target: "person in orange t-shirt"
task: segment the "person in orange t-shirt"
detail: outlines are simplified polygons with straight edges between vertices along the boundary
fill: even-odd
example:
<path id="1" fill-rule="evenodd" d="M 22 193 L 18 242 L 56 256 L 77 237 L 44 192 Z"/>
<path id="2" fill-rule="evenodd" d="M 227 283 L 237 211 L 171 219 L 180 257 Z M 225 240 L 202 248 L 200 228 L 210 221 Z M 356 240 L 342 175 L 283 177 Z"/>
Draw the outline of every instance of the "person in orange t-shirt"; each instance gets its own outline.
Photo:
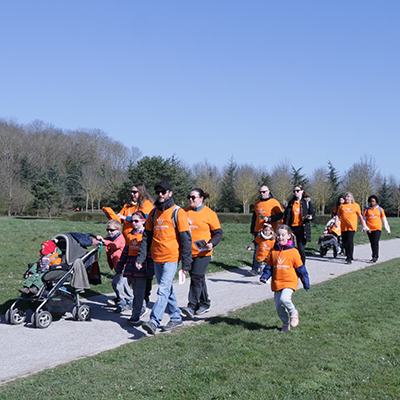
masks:
<path id="1" fill-rule="evenodd" d="M 192 318 L 196 315 L 202 315 L 210 310 L 211 303 L 208 294 L 205 276 L 206 271 L 209 264 L 214 247 L 219 243 L 222 238 L 223 232 L 217 214 L 204 204 L 204 200 L 209 198 L 209 194 L 198 188 L 193 189 L 188 197 L 190 205 L 191 206 L 185 209 L 189 223 L 192 239 L 192 259 L 191 270 L 189 271 L 190 277 L 190 284 L 187 307 L 180 308 L 182 312 L 187 318 Z"/>
<path id="2" fill-rule="evenodd" d="M 158 198 L 155 203 L 155 207 L 148 217 L 145 225 L 145 229 L 136 262 L 136 267 L 140 270 L 149 250 L 154 261 L 154 270 L 158 285 L 157 299 L 153 306 L 149 321 L 141 325 L 147 333 L 154 335 L 162 322 L 164 312 L 169 313 L 170 321 L 163 327 L 163 331 L 169 331 L 183 325 L 181 314 L 173 287 L 173 282 L 180 259 L 182 264 L 182 270 L 191 271 L 192 255 L 191 249 L 192 241 L 188 220 L 185 211 L 175 204 L 171 185 L 164 180 L 155 185 L 154 189 Z"/>
<path id="3" fill-rule="evenodd" d="M 137 211 L 142 211 L 145 215 L 146 219 L 154 207 L 153 202 L 153 198 L 147 193 L 145 185 L 141 183 L 136 183 L 132 185 L 131 194 L 131 198 L 130 202 L 126 203 L 118 214 L 118 216 L 123 224 L 122 233 L 126 241 L 128 235 L 134 228 L 132 222 L 132 215 Z"/>
<path id="4" fill-rule="evenodd" d="M 369 206 L 364 210 L 363 217 L 369 230 L 368 231 L 368 235 L 371 247 L 372 253 L 372 257 L 370 262 L 376 262 L 379 257 L 379 242 L 382 230 L 382 221 L 389 236 L 391 232 L 384 210 L 379 206 L 378 201 L 378 197 L 374 195 L 370 195 L 368 199 Z"/>
<path id="5" fill-rule="evenodd" d="M 302 185 L 298 184 L 294 187 L 292 199 L 289 202 L 284 212 L 283 221 L 286 224 L 292 229 L 297 241 L 297 247 L 300 253 L 303 263 L 306 261 L 305 252 L 306 243 L 311 241 L 311 226 L 310 222 L 315 219 L 315 214 L 313 206 L 309 196 L 303 189 Z"/>
<path id="6" fill-rule="evenodd" d="M 263 229 L 256 237 L 253 241 L 247 248 L 248 251 L 251 251 L 254 247 L 256 254 L 256 258 L 258 267 L 258 271 L 250 270 L 246 274 L 254 276 L 258 274 L 262 267 L 262 266 L 266 264 L 266 260 L 268 256 L 270 251 L 273 247 L 275 243 L 276 236 L 271 224 L 264 222 Z"/>
<path id="7" fill-rule="evenodd" d="M 368 229 L 363 218 L 362 219 L 361 210 L 359 204 L 354 201 L 354 197 L 352 193 L 348 192 L 345 195 L 345 203 L 341 204 L 335 217 L 336 222 L 336 226 L 338 226 L 338 220 L 340 217 L 342 237 L 343 246 L 345 250 L 346 256 L 346 264 L 351 264 L 353 260 L 354 246 L 354 236 L 357 229 L 357 218 L 358 218 L 363 228 L 363 232 L 367 231 Z"/>
<path id="8" fill-rule="evenodd" d="M 266 283 L 268 279 L 272 276 L 271 289 L 274 293 L 275 304 L 277 313 L 283 324 L 281 332 L 287 332 L 290 328 L 290 326 L 294 327 L 298 325 L 299 321 L 299 314 L 292 301 L 292 294 L 297 290 L 299 277 L 305 290 L 308 291 L 310 287 L 308 273 L 301 259 L 299 252 L 294 245 L 294 236 L 289 226 L 285 225 L 280 225 L 276 233 L 276 242 L 267 259 L 266 265 L 260 278 L 261 282 Z"/>

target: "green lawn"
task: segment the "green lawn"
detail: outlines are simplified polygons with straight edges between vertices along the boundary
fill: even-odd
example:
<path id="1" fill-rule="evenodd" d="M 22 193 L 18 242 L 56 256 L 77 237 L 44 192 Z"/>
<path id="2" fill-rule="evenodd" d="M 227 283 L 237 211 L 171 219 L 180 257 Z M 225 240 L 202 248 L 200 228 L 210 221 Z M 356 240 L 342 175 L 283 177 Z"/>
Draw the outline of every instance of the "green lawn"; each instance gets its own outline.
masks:
<path id="1" fill-rule="evenodd" d="M 398 335 L 400 328 L 400 258 L 360 270 L 314 286 L 308 293 L 301 290 L 294 295 L 293 300 L 300 313 L 300 325 L 286 334 L 279 332 L 280 323 L 272 300 L 261 302 L 224 316 L 214 317 L 204 323 L 178 329 L 170 334 L 161 334 L 122 346 L 114 350 L 73 362 L 0 386 L 0 399 L 127 399 L 306 399 L 400 399 L 400 349 Z"/>
<path id="2" fill-rule="evenodd" d="M 63 221 L 59 219 L 49 220 L 38 220 L 30 218 L 0 218 L 0 235 L 1 239 L 0 256 L 0 314 L 4 314 L 11 304 L 18 296 L 18 289 L 22 287 L 23 283 L 22 275 L 27 268 L 27 264 L 38 260 L 40 244 L 44 241 L 51 239 L 55 234 L 71 232 L 91 233 L 97 235 L 106 235 L 104 223 Z M 209 268 L 209 272 L 213 272 L 250 265 L 252 261 L 252 254 L 245 249 L 253 238 L 249 232 L 249 226 L 245 224 L 223 224 L 224 237 L 214 252 L 214 256 Z M 102 293 L 112 293 L 111 282 L 113 276 L 107 264 L 104 250 L 100 265 L 102 273 L 102 285 L 92 286 L 91 290 L 87 291 L 85 296 L 91 296 Z M 321 225 L 312 225 L 312 242 L 306 247 L 306 251 L 310 254 L 318 251 L 317 242 L 325 226 Z M 390 217 L 389 221 L 393 233 L 389 238 L 385 231 L 382 235 L 382 240 L 395 237 L 400 237 L 400 219 Z M 355 244 L 369 242 L 366 234 L 358 233 L 355 237 Z"/>

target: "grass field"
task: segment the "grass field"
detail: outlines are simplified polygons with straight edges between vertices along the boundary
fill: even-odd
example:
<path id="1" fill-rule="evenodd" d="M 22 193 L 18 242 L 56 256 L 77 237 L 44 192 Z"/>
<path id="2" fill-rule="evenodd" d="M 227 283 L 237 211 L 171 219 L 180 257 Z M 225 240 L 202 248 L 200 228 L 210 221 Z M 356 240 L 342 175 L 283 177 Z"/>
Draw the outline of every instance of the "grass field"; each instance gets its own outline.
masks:
<path id="1" fill-rule="evenodd" d="M 0 250 L 0 314 L 4 314 L 18 295 L 18 290 L 23 284 L 22 276 L 26 269 L 28 263 L 36 262 L 39 256 L 38 251 L 42 242 L 51 239 L 54 235 L 67 232 L 91 233 L 95 235 L 106 235 L 105 224 L 90 222 L 72 222 L 59 219 L 47 220 L 38 220 L 30 218 L 0 218 L 0 235 L 1 239 Z M 216 249 L 208 271 L 212 272 L 251 265 L 252 254 L 245 249 L 252 239 L 248 225 L 242 224 L 223 224 L 224 237 Z M 93 287 L 84 294 L 87 297 L 102 293 L 112 293 L 111 283 L 113 275 L 108 266 L 104 251 L 100 263 L 102 275 L 102 284 Z M 324 229 L 323 225 L 312 225 L 312 240 L 305 249 L 310 254 L 318 251 L 317 242 Z M 392 229 L 392 236 L 388 237 L 387 232 L 382 232 L 382 240 L 395 237 L 400 237 L 400 219 L 392 218 L 388 220 Z M 355 237 L 355 244 L 369 242 L 366 234 L 358 233 Z"/>
<path id="2" fill-rule="evenodd" d="M 300 313 L 300 325 L 285 334 L 279 332 L 280 323 L 276 314 L 273 300 L 261 302 L 224 316 L 211 318 L 205 323 L 178 329 L 170 334 L 162 334 L 141 340 L 95 356 L 76 361 L 0 386 L 0 399 L 22 400 L 35 398 L 61 400 L 66 399 L 213 399 L 307 399 L 400 399 L 400 349 L 398 335 L 400 328 L 400 258 L 360 270 L 314 286 L 308 293 L 302 290 L 295 294 L 294 301 Z"/>

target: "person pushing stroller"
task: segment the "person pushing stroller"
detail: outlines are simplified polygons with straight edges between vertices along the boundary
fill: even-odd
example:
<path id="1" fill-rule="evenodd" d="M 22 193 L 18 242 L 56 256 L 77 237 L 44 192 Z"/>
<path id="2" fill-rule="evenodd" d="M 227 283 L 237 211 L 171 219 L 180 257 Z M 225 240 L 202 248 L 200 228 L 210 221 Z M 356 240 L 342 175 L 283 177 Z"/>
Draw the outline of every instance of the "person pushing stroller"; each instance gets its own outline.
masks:
<path id="1" fill-rule="evenodd" d="M 338 220 L 338 226 L 335 225 L 335 218 L 331 218 L 328 222 L 325 227 L 323 234 L 319 237 L 318 244 L 318 248 L 320 252 L 321 257 L 325 256 L 330 248 L 333 248 L 333 255 L 336 259 L 339 252 L 339 245 L 341 245 L 341 233 L 340 220 Z"/>

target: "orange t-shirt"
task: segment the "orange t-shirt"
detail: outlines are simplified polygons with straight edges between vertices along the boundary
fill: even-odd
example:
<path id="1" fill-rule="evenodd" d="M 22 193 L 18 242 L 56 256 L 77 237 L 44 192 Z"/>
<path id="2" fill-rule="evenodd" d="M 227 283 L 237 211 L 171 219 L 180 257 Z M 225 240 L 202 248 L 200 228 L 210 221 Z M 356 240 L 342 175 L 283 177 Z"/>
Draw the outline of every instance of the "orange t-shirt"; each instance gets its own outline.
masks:
<path id="1" fill-rule="evenodd" d="M 290 247 L 280 251 L 279 249 L 273 248 L 270 253 L 267 260 L 268 265 L 272 266 L 272 272 L 271 291 L 279 291 L 289 287 L 296 292 L 298 284 L 298 279 L 295 269 L 303 265 L 299 251 L 294 247 Z"/>
<path id="2" fill-rule="evenodd" d="M 194 211 L 191 207 L 185 209 L 190 228 L 192 239 L 192 257 L 203 256 L 210 256 L 214 250 L 199 252 L 195 243 L 195 242 L 199 240 L 204 240 L 207 244 L 211 238 L 211 232 L 217 229 L 221 229 L 220 222 L 216 213 L 208 207 L 204 205 L 202 209 L 198 211 Z"/>
<path id="3" fill-rule="evenodd" d="M 255 239 L 255 241 L 258 246 L 257 245 L 256 260 L 259 262 L 266 262 L 270 252 L 274 245 L 275 241 L 275 239 L 265 239 L 258 235 Z"/>
<path id="4" fill-rule="evenodd" d="M 361 215 L 361 211 L 360 207 L 358 203 L 354 203 L 350 204 L 341 204 L 338 210 L 338 215 L 341 221 L 341 232 L 348 231 L 357 231 L 357 215 Z"/>
<path id="5" fill-rule="evenodd" d="M 256 221 L 254 229 L 255 232 L 260 232 L 263 227 L 265 217 L 270 217 L 277 214 L 282 213 L 282 209 L 280 204 L 277 200 L 273 198 L 269 198 L 268 200 L 263 201 L 257 200 L 254 205 L 254 211 L 256 215 Z M 270 222 L 272 226 L 275 232 L 278 226 L 278 221 L 274 222 Z"/>
<path id="6" fill-rule="evenodd" d="M 298 201 L 294 201 L 292 208 L 292 226 L 301 226 L 303 225 L 303 221 L 301 209 L 301 203 Z"/>
<path id="7" fill-rule="evenodd" d="M 127 234 L 126 242 L 126 246 L 130 247 L 129 248 L 128 253 L 129 256 L 137 256 L 139 252 L 140 246 L 142 240 L 143 232 L 137 232 L 133 233 L 131 230 L 131 232 Z"/>
<path id="8" fill-rule="evenodd" d="M 374 207 L 376 208 L 372 208 L 368 207 L 368 208 L 364 210 L 363 216 L 366 217 L 366 224 L 368 228 L 372 231 L 382 230 L 382 222 L 381 218 L 385 217 L 386 216 L 384 210 L 378 206 Z"/>
<path id="9" fill-rule="evenodd" d="M 141 211 L 145 214 L 146 218 L 150 213 L 154 207 L 153 203 L 150 201 L 146 199 L 143 204 L 143 206 L 139 209 L 137 205 L 135 204 L 125 204 L 119 214 L 125 216 L 131 216 L 137 211 Z M 127 240 L 127 235 L 132 231 L 133 227 L 132 223 L 131 222 L 123 221 L 123 226 L 122 231 L 123 235 Z"/>
<path id="10" fill-rule="evenodd" d="M 176 231 L 181 232 L 190 231 L 187 216 L 183 209 L 179 209 L 177 213 L 177 225 L 175 229 L 172 219 L 172 215 L 175 205 L 163 211 L 155 209 L 155 222 L 154 227 L 151 218 L 147 218 L 145 229 L 153 232 L 153 235 L 151 245 L 151 254 L 154 261 L 161 264 L 168 262 L 178 262 L 180 258 L 180 242 Z"/>

